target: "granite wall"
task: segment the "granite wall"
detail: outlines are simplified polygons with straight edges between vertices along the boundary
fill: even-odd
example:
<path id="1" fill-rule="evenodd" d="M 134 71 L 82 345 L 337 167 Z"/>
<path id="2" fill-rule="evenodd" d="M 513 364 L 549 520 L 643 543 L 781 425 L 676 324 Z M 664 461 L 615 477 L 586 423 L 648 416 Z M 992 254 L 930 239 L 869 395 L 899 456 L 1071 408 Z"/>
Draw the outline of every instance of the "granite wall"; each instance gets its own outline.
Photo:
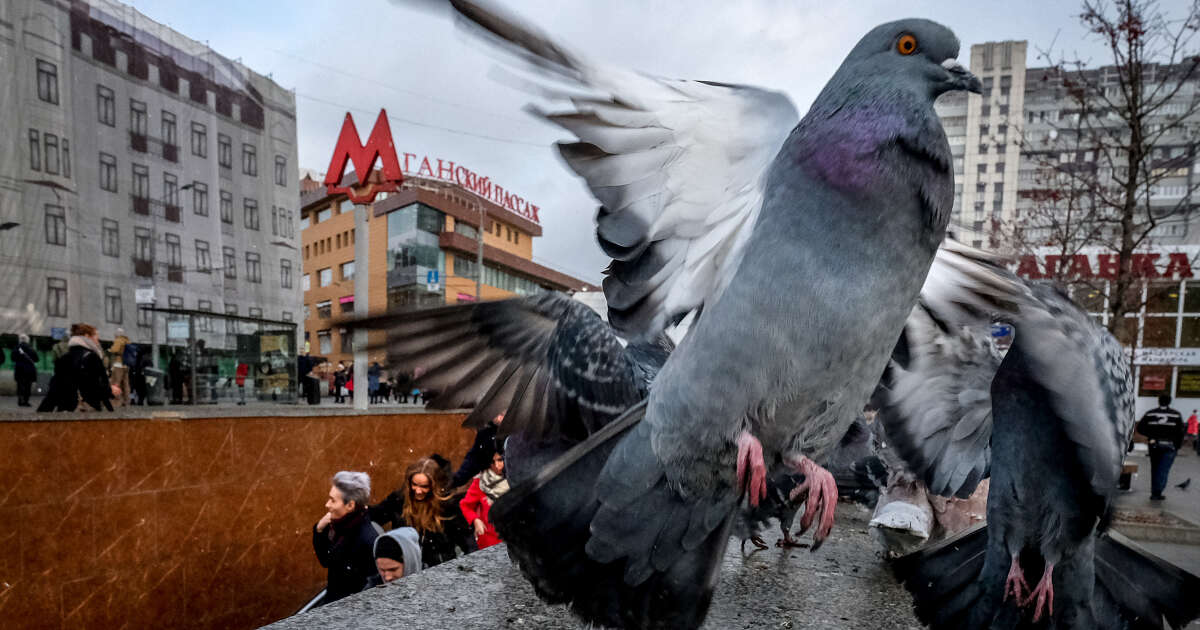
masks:
<path id="1" fill-rule="evenodd" d="M 292 614 L 324 586 L 324 574 L 311 549 L 310 527 L 323 515 L 330 475 L 340 469 L 365 470 L 373 477 L 373 498 L 381 498 L 400 484 L 404 467 L 415 458 L 436 451 L 457 462 L 472 442 L 472 433 L 460 427 L 462 414 L 400 414 L 297 417 L 16 421 L 0 422 L 0 511 L 6 522 L 0 532 L 0 626 L 10 628 L 253 628 Z"/>

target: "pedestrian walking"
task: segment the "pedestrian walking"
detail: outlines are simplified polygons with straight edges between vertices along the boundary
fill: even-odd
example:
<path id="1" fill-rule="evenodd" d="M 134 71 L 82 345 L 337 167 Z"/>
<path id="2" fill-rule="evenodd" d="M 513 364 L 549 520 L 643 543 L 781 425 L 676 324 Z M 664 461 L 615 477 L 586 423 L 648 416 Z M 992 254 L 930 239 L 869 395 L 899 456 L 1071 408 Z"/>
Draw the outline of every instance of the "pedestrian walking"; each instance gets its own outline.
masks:
<path id="1" fill-rule="evenodd" d="M 378 574 L 373 553 L 375 539 L 378 535 L 368 516 L 367 509 L 370 491 L 370 477 L 364 472 L 342 471 L 334 475 L 325 506 L 328 512 L 314 525 L 312 532 L 313 548 L 320 564 L 327 569 L 326 593 L 321 605 L 340 599 L 363 590 L 369 578 Z"/>
<path id="2" fill-rule="evenodd" d="M 1197 415 L 1197 410 L 1194 408 L 1192 414 L 1188 417 L 1186 430 L 1188 438 L 1190 439 L 1193 447 L 1199 455 L 1200 453 L 1200 419 Z"/>
<path id="3" fill-rule="evenodd" d="M 244 362 L 239 362 L 235 370 L 235 382 L 238 389 L 238 406 L 246 404 L 245 388 L 246 380 L 249 370 L 249 365 Z"/>
<path id="4" fill-rule="evenodd" d="M 1170 469 L 1184 438 L 1185 426 L 1181 413 L 1169 407 L 1171 396 L 1163 394 L 1158 397 L 1159 406 L 1146 413 L 1138 422 L 1137 431 L 1148 439 L 1151 464 L 1151 500 L 1164 500 L 1163 493 L 1168 482 Z"/>
<path id="5" fill-rule="evenodd" d="M 382 371 L 380 364 L 376 361 L 371 364 L 368 369 L 368 385 L 369 403 L 374 404 L 379 402 L 379 398 L 380 378 Z"/>
<path id="6" fill-rule="evenodd" d="M 32 391 L 32 385 L 36 382 L 37 376 L 36 363 L 39 359 L 39 355 L 30 344 L 30 337 L 26 334 L 19 334 L 18 343 L 11 353 L 14 365 L 14 378 L 17 384 L 18 400 L 18 405 L 22 407 L 31 406 L 29 401 Z M 2 350 L 0 348 L 0 361 L 3 361 Z"/>
<path id="7" fill-rule="evenodd" d="M 55 371 L 47 394 L 37 411 L 73 411 L 79 408 L 80 400 L 90 408 L 98 411 L 102 409 L 112 410 L 111 399 L 120 394 L 119 388 L 110 383 L 102 361 L 103 351 L 99 344 L 99 337 L 95 327 L 84 323 L 72 325 L 67 352 L 55 361 Z"/>
<path id="8" fill-rule="evenodd" d="M 114 402 L 118 406 L 129 406 L 130 379 L 129 368 L 124 361 L 125 350 L 130 342 L 123 328 L 118 328 L 113 342 L 108 351 L 110 369 L 109 378 L 110 384 L 120 388 L 121 393 Z"/>

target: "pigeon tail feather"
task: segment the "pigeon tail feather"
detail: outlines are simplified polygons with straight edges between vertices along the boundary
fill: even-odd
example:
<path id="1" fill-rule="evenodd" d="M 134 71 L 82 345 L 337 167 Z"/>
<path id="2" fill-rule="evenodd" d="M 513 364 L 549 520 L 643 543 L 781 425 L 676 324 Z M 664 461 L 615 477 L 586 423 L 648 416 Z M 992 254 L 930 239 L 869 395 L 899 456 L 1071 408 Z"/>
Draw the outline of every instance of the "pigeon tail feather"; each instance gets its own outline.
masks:
<path id="1" fill-rule="evenodd" d="M 1162 628 L 1164 618 L 1171 629 L 1183 628 L 1200 616 L 1200 600 L 1195 596 L 1200 590 L 1200 578 L 1148 553 L 1118 533 L 1110 531 L 1097 539 L 1095 550 L 1096 596 L 1100 607 L 1107 608 L 1107 614 L 1097 614 L 1097 621 L 1105 628 L 1106 619 L 1124 621 L 1127 625 L 1112 624 L 1112 628 Z"/>

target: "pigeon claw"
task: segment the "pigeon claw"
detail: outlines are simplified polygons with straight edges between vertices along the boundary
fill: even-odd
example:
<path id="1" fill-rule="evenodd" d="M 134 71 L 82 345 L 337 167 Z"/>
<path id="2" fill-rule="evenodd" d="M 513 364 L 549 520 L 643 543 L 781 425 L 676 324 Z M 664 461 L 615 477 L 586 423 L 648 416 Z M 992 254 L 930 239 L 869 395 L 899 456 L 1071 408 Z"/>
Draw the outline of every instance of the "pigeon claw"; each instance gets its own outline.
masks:
<path id="1" fill-rule="evenodd" d="M 1003 600 L 1007 602 L 1010 592 L 1018 606 L 1023 606 L 1026 601 L 1025 594 L 1029 589 L 1018 561 L 1018 556 L 1013 554 L 1010 569 L 1005 582 Z"/>
<path id="2" fill-rule="evenodd" d="M 737 440 L 738 449 L 737 462 L 737 484 L 740 491 L 748 492 L 749 504 L 753 507 L 757 507 L 760 501 L 766 497 L 766 468 L 760 441 L 748 431 L 743 430 Z"/>
<path id="3" fill-rule="evenodd" d="M 1054 565 L 1053 563 L 1047 563 L 1042 576 L 1038 583 L 1022 605 L 1026 606 L 1036 599 L 1036 605 L 1034 613 L 1033 622 L 1037 623 L 1041 618 L 1045 607 L 1045 613 L 1049 616 L 1053 616 L 1053 603 L 1054 595 L 1052 581 L 1052 576 Z"/>
<path id="4" fill-rule="evenodd" d="M 792 466 L 805 476 L 805 480 L 791 492 L 790 499 L 794 501 L 804 496 L 804 511 L 800 523 L 800 534 L 806 532 L 816 521 L 817 527 L 813 535 L 812 551 L 819 549 L 832 530 L 838 495 L 837 486 L 832 474 L 805 456 Z"/>

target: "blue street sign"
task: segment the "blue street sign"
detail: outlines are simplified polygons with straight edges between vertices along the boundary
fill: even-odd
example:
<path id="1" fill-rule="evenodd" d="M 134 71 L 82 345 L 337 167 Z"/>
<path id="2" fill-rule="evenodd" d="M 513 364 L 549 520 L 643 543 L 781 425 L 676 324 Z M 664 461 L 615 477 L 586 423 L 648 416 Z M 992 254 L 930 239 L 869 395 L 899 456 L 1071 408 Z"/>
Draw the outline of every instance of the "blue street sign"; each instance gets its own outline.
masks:
<path id="1" fill-rule="evenodd" d="M 996 338 L 1002 338 L 1011 335 L 1012 331 L 1012 327 L 1010 325 L 1001 323 L 993 323 L 991 328 L 992 336 Z"/>
<path id="2" fill-rule="evenodd" d="M 60 340 L 67 337 L 67 329 L 64 327 L 51 327 L 51 337 L 56 340 Z"/>
<path id="3" fill-rule="evenodd" d="M 439 274 L 438 270 L 429 270 L 427 273 L 427 284 L 437 284 L 439 280 Z"/>

